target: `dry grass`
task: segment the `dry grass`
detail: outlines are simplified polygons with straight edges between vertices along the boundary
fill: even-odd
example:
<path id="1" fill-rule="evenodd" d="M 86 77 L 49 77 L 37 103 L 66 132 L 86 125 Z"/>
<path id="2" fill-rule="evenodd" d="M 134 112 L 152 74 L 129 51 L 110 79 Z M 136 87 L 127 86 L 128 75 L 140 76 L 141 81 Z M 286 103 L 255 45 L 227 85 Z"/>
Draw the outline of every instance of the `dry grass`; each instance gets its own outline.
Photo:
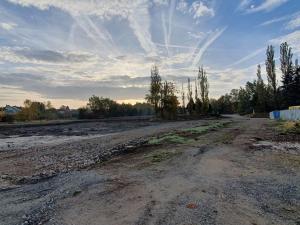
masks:
<path id="1" fill-rule="evenodd" d="M 300 121 L 280 121 L 277 126 L 279 131 L 284 134 L 300 134 Z"/>

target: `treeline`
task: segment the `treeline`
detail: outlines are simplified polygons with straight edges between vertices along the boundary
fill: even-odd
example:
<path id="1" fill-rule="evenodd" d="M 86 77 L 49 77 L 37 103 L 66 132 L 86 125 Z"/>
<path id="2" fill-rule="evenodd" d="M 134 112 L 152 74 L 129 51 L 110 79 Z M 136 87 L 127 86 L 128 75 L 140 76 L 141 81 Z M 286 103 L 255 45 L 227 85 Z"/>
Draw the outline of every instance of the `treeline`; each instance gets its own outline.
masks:
<path id="1" fill-rule="evenodd" d="M 65 119 L 76 118 L 77 116 L 77 111 L 75 110 L 70 110 L 68 106 L 66 106 L 62 105 L 59 109 L 55 109 L 52 105 L 50 101 L 46 102 L 44 102 L 32 101 L 28 99 L 24 101 L 24 106 L 22 107 L 13 107 L 18 109 L 18 112 L 12 113 L 7 113 L 5 112 L 5 108 L 0 108 L 0 122 L 26 121 L 43 120 Z"/>
<path id="2" fill-rule="evenodd" d="M 92 119 L 112 117 L 133 116 L 138 116 L 153 115 L 154 111 L 153 107 L 147 103 L 126 104 L 124 103 L 120 104 L 108 98 L 92 96 L 89 100 L 86 107 L 82 107 L 78 109 L 71 109 L 67 106 L 62 106 L 58 109 L 53 107 L 50 101 L 46 102 L 42 102 L 27 100 L 24 101 L 24 107 L 13 107 L 18 109 L 18 113 L 6 113 L 5 108 L 0 108 L 0 122 L 26 121 L 43 120 L 68 119 Z"/>
<path id="3" fill-rule="evenodd" d="M 266 59 L 265 63 L 267 78 L 267 82 L 266 84 L 262 78 L 261 69 L 260 65 L 257 66 L 257 79 L 251 82 L 246 83 L 245 87 L 240 87 L 240 89 L 234 89 L 229 93 L 222 96 L 216 100 L 211 100 L 212 109 L 219 113 L 237 113 L 241 114 L 260 113 L 266 113 L 275 110 L 286 109 L 290 106 L 300 105 L 300 67 L 298 64 L 298 60 L 293 61 L 293 57 L 292 48 L 285 42 L 280 45 L 280 60 L 281 82 L 278 82 L 275 61 L 275 53 L 273 45 L 269 45 L 266 51 Z"/>
<path id="4" fill-rule="evenodd" d="M 187 90 L 184 90 L 183 85 L 181 94 L 182 96 L 182 103 L 179 107 L 179 101 L 177 96 L 178 92 L 173 82 L 166 81 L 162 81 L 159 71 L 157 66 L 153 66 L 151 70 L 151 81 L 149 93 L 146 97 L 147 102 L 154 106 L 155 116 L 165 119 L 176 119 L 178 113 L 183 114 L 196 115 L 200 115 L 207 114 L 211 111 L 211 107 L 208 96 L 209 92 L 209 85 L 206 72 L 201 66 L 199 69 L 198 74 L 195 80 L 195 90 L 194 95 L 192 84 L 190 78 L 188 78 L 188 83 Z M 185 100 L 188 100 L 186 105 Z"/>
<path id="5" fill-rule="evenodd" d="M 108 98 L 100 97 L 93 95 L 89 100 L 87 106 L 78 109 L 78 118 L 81 119 L 91 119 L 111 117 L 134 116 L 139 116 L 152 115 L 154 111 L 152 106 L 149 104 L 145 103 L 127 104 L 124 103 L 120 104 Z"/>

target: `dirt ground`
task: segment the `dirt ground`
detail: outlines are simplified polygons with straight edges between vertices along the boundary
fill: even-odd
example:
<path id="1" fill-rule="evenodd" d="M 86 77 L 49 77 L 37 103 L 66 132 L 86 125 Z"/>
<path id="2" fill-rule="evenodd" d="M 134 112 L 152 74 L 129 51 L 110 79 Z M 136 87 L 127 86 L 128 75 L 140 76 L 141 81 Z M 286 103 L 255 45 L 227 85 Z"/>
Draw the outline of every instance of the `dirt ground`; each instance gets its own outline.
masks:
<path id="1" fill-rule="evenodd" d="M 178 142 L 163 142 L 156 145 L 149 145 L 145 140 L 159 137 L 167 133 L 182 132 L 193 127 L 193 131 L 209 124 L 219 123 L 219 120 L 206 120 L 163 123 L 120 131 L 109 136 L 95 137 L 90 139 L 61 143 L 54 146 L 32 147 L 24 149 L 11 149 L 0 152 L 0 189 L 0 225 L 23 224 L 70 225 L 144 225 L 148 224 L 213 225 L 267 225 L 272 224 L 285 225 L 300 225 L 300 143 L 292 140 L 282 141 L 274 129 L 274 123 L 266 119 L 250 119 L 236 116 L 221 120 L 226 122 L 224 126 L 215 126 L 205 132 L 194 134 L 184 141 Z M 116 151 L 123 148 L 128 149 L 133 142 L 134 147 L 129 153 L 113 156 L 108 160 L 96 161 L 102 153 Z M 41 173 L 45 176 L 34 177 Z M 48 171 L 54 171 L 52 175 Z"/>

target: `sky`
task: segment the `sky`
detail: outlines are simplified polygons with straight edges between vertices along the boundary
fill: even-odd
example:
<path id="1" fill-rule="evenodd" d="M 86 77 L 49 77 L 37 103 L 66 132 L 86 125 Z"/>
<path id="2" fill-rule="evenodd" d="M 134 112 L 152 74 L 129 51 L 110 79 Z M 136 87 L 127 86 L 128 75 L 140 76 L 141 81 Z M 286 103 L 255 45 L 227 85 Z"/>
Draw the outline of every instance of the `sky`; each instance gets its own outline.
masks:
<path id="1" fill-rule="evenodd" d="M 210 85 L 210 96 L 215 98 L 256 78 L 256 66 L 261 63 L 264 79 L 266 74 L 264 64 L 266 47 L 271 44 L 275 46 L 275 51 L 278 67 L 279 45 L 286 40 L 293 49 L 294 59 L 300 58 L 300 0 L 124 0 L 0 0 L 0 105 L 22 105 L 25 99 L 44 101 L 50 100 L 54 106 L 68 105 L 74 108 L 84 106 L 91 95 L 108 97 L 120 102 L 130 102 L 143 101 L 149 87 L 150 68 L 156 63 L 164 80 L 174 81 L 180 88 L 183 82 L 185 86 L 188 77 L 194 78 L 197 74 L 197 68 L 203 65 L 207 72 Z M 280 70 L 277 66 L 277 76 L 280 77 Z"/>

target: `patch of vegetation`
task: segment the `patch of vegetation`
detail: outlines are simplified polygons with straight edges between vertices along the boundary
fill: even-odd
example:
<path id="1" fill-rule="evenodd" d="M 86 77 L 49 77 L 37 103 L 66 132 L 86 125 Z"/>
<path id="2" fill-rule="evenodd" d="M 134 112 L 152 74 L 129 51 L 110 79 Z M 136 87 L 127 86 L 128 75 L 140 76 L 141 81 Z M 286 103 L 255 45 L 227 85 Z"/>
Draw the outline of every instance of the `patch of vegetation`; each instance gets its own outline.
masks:
<path id="1" fill-rule="evenodd" d="M 152 145 L 157 145 L 163 143 L 174 143 L 183 144 L 188 142 L 190 140 L 188 139 L 183 137 L 178 135 L 179 134 L 171 134 L 173 133 L 169 134 L 160 138 L 155 138 L 151 139 L 148 143 Z"/>
<path id="2" fill-rule="evenodd" d="M 225 122 L 220 122 L 212 123 L 210 124 L 197 127 L 188 128 L 172 133 L 167 134 L 161 137 L 151 138 L 153 139 L 149 140 L 148 144 L 153 145 L 158 145 L 164 143 L 187 144 L 195 139 L 195 135 L 199 135 L 204 134 L 212 130 L 213 130 L 225 127 L 229 122 L 227 121 Z"/>
<path id="3" fill-rule="evenodd" d="M 174 156 L 178 154 L 178 152 L 168 152 L 164 151 L 164 152 L 155 153 L 150 155 L 149 157 L 150 157 L 152 163 L 156 163 L 161 162 L 165 160 L 169 159 Z"/>
<path id="4" fill-rule="evenodd" d="M 213 123 L 208 125 L 196 127 L 184 129 L 183 131 L 188 132 L 192 134 L 202 134 L 206 133 L 211 130 L 222 128 L 227 124 L 229 123 L 227 122 L 216 122 L 218 123 Z"/>
<path id="5" fill-rule="evenodd" d="M 285 134 L 300 134 L 300 121 L 279 121 L 277 125 L 277 129 L 278 129 L 280 133 Z"/>

